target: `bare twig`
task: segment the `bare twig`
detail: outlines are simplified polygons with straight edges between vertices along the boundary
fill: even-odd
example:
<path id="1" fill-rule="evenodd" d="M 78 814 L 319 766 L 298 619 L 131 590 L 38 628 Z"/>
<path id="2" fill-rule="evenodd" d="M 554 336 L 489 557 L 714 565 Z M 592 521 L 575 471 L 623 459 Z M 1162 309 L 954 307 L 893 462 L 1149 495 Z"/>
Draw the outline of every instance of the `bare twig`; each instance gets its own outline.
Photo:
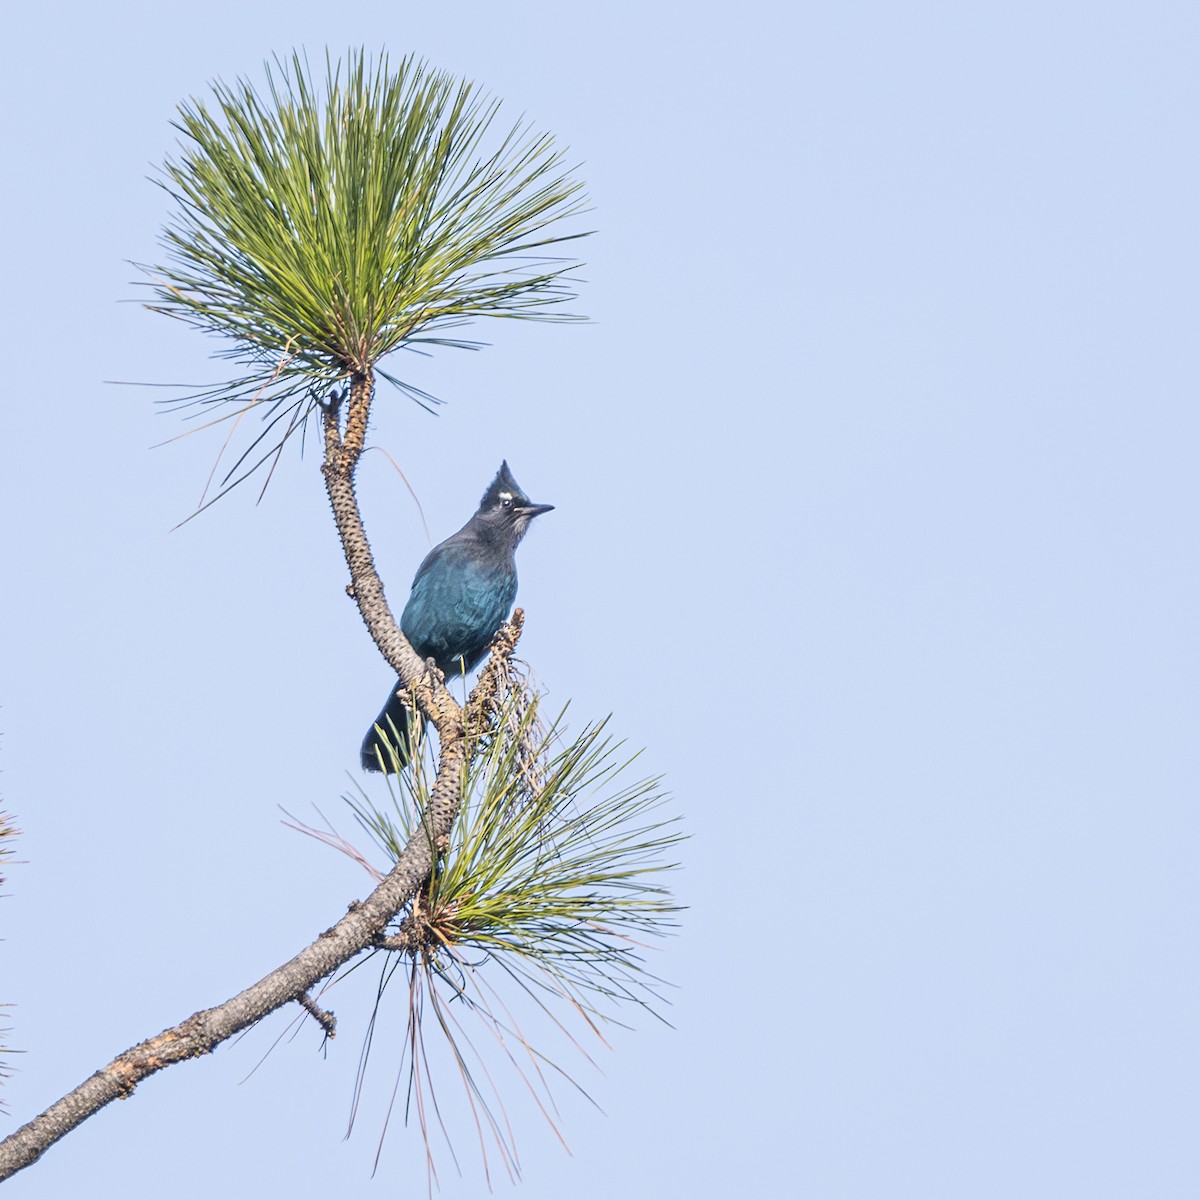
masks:
<path id="1" fill-rule="evenodd" d="M 336 1018 L 333 1013 L 320 1007 L 305 991 L 297 1000 L 300 1005 L 322 1028 L 327 1038 L 333 1039 L 336 1035 Z"/>

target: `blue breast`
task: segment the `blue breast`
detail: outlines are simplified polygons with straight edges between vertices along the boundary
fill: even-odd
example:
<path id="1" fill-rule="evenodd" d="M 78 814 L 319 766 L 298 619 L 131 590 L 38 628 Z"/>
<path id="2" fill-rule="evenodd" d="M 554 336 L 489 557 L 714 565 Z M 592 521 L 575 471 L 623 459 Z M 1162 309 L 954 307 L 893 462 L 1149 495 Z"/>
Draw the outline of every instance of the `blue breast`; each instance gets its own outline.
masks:
<path id="1" fill-rule="evenodd" d="M 492 555 L 481 555 L 469 544 L 444 543 L 433 551 L 420 568 L 401 618 L 401 629 L 421 658 L 432 658 L 447 676 L 471 670 L 482 658 L 495 633 L 511 612 L 517 589 L 517 575 L 511 563 L 497 562 Z"/>

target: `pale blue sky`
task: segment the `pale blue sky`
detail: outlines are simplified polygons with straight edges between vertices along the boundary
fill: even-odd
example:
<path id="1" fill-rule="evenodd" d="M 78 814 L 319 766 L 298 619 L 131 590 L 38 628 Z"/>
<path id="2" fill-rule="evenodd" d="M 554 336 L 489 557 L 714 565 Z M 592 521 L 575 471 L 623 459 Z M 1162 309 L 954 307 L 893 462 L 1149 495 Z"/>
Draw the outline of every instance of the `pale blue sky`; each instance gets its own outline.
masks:
<path id="1" fill-rule="evenodd" d="M 367 889 L 354 865 L 281 827 L 278 806 L 333 813 L 388 678 L 351 605 L 314 455 L 288 458 L 261 507 L 237 494 L 176 533 L 207 478 L 216 436 L 149 449 L 182 428 L 144 390 L 106 386 L 104 379 L 191 380 L 211 372 L 205 339 L 139 308 L 128 261 L 152 259 L 166 199 L 145 177 L 171 146 L 175 102 L 296 47 L 385 46 L 478 81 L 572 147 L 595 203 L 578 327 L 483 325 L 490 349 L 404 363 L 412 379 L 449 401 L 437 419 L 386 393 L 373 435 L 409 472 L 436 540 L 461 525 L 503 456 L 533 498 L 554 503 L 520 551 L 527 657 L 580 719 L 604 715 L 666 776 L 691 837 L 676 886 L 689 911 L 658 967 L 675 984 L 672 1031 L 642 1017 L 578 1076 L 606 1113 L 561 1093 L 570 1157 L 517 1101 L 526 1199 L 753 1195 L 842 1199 L 1193 1197 L 1200 1169 L 1198 909 L 1196 543 L 1200 8 L 1182 3 L 605 5 L 360 3 L 347 16 L 309 1 L 170 6 L 46 5 L 5 19 L 4 328 L 12 364 L 0 441 L 6 557 L 0 683 L 0 791 L 26 832 L 4 907 L 0 1000 L 11 1001 L 20 1070 L 5 1090 L 15 1127 L 128 1045 L 234 992 L 292 954 Z M 92 1120 L 9 1185 L 13 1198 L 409 1193 L 425 1188 L 418 1134 L 394 1126 L 376 1179 L 368 1178 L 388 1080 L 382 1067 L 354 1137 L 342 1142 L 368 988 L 338 999 L 341 1033 L 325 1059 L 308 1029 L 241 1083 L 287 1022 L 279 1016 L 207 1061 L 168 1070 Z M 428 545 L 405 488 L 377 454 L 361 476 L 368 527 L 396 598 Z M 469 1130 L 458 1139 L 465 1179 L 443 1161 L 443 1195 L 481 1195 Z"/>

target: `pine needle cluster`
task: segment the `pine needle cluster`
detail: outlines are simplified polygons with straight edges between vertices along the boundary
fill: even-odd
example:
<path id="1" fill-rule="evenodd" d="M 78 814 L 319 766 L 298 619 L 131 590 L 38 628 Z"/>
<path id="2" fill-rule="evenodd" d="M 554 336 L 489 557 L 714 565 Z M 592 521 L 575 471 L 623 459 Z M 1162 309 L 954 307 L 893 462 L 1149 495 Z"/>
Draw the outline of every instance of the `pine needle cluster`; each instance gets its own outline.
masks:
<path id="1" fill-rule="evenodd" d="M 666 796 L 658 778 L 631 778 L 636 755 L 627 755 L 600 722 L 569 738 L 562 716 L 546 728 L 539 723 L 537 699 L 517 688 L 507 694 L 492 725 L 475 739 L 455 828 L 428 883 L 398 917 L 383 942 L 380 995 L 400 979 L 406 984 L 406 1053 L 397 1078 L 403 1081 L 405 1116 L 418 1120 L 428 1148 L 436 1125 L 454 1150 L 437 1102 L 436 1056 L 426 1039 L 435 1030 L 467 1094 L 483 1145 L 490 1144 L 511 1176 L 519 1175 L 519 1161 L 495 1066 L 499 1062 L 515 1070 L 560 1139 L 552 1081 L 576 1083 L 539 1040 L 527 1035 L 523 1013 L 589 1057 L 578 1033 L 603 1037 L 603 1023 L 625 1024 L 631 1006 L 662 1019 L 665 986 L 647 965 L 656 941 L 673 932 L 679 908 L 662 877 L 674 868 L 673 851 L 683 837 L 677 818 L 663 813 Z M 411 770 L 388 778 L 389 802 L 381 807 L 362 792 L 347 799 L 357 819 L 390 864 L 422 828 L 432 783 L 432 755 L 418 743 Z M 316 834 L 366 865 L 369 858 L 338 837 Z M 472 1037 L 467 1018 L 477 1018 L 488 1035 L 482 1042 Z"/>
<path id="2" fill-rule="evenodd" d="M 267 65 L 265 95 L 246 80 L 212 83 L 210 98 L 185 101 L 178 113 L 179 151 L 165 161 L 159 181 L 176 203 L 161 238 L 166 257 L 159 264 L 139 264 L 154 295 L 149 307 L 223 339 L 218 356 L 244 365 L 235 377 L 171 403 L 198 407 L 231 406 L 217 421 L 257 411 L 267 423 L 221 481 L 224 491 L 278 456 L 286 440 L 303 429 L 317 401 L 341 382 L 376 371 L 424 406 L 436 398 L 379 367 L 396 350 L 478 345 L 447 332 L 478 317 L 577 320 L 560 307 L 575 296 L 569 277 L 577 262 L 556 253 L 584 231 L 563 231 L 559 222 L 580 212 L 586 200 L 550 136 L 523 121 L 498 130 L 499 101 L 410 55 L 396 64 L 359 50 L 342 63 L 327 57 L 324 83 L 316 84 L 302 55 Z"/>

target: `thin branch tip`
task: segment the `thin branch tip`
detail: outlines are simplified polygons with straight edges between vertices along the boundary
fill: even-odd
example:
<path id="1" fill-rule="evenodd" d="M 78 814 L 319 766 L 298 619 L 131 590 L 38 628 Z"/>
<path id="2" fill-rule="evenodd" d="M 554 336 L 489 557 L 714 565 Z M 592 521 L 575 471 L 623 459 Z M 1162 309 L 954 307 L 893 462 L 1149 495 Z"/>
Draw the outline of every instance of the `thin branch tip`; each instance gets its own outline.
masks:
<path id="1" fill-rule="evenodd" d="M 333 1013 L 320 1007 L 311 997 L 306 990 L 297 998 L 297 1002 L 316 1022 L 323 1030 L 326 1038 L 333 1039 L 336 1035 L 336 1019 Z"/>

